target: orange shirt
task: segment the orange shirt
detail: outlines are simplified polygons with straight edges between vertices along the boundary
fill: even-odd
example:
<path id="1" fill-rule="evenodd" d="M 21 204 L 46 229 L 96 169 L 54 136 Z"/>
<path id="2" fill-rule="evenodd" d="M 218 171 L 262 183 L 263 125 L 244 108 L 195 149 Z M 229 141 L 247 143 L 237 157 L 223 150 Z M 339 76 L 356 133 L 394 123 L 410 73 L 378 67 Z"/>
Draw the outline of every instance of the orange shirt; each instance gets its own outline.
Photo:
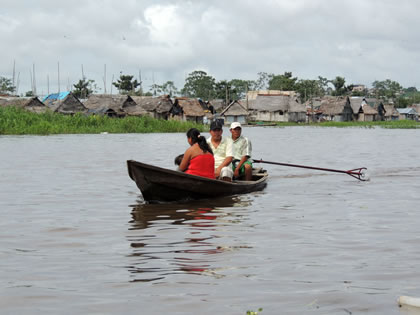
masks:
<path id="1" fill-rule="evenodd" d="M 190 160 L 188 168 L 185 172 L 185 173 L 209 178 L 214 179 L 215 177 L 214 170 L 215 172 L 214 165 L 214 158 L 212 154 L 208 153 L 204 154 L 202 154 L 197 156 Z"/>

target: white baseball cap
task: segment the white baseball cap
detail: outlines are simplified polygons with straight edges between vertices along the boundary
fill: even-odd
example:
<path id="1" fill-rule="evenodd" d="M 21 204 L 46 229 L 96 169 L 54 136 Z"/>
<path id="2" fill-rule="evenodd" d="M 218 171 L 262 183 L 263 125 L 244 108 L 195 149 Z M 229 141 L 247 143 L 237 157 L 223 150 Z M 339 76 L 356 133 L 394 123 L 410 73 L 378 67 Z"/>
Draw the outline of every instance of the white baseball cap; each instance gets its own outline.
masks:
<path id="1" fill-rule="evenodd" d="M 241 129 L 241 124 L 238 122 L 233 122 L 230 127 L 230 129 L 234 129 L 238 127 L 240 127 Z"/>

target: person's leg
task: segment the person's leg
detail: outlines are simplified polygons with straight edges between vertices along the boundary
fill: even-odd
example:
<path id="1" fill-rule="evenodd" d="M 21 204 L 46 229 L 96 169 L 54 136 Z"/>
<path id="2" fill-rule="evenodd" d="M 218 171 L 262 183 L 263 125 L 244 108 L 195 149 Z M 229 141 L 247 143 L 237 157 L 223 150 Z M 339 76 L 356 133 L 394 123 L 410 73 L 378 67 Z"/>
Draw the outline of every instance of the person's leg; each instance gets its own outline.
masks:
<path id="1" fill-rule="evenodd" d="M 245 176 L 245 180 L 250 181 L 252 180 L 252 165 L 247 163 L 244 164 Z"/>
<path id="2" fill-rule="evenodd" d="M 232 168 L 228 166 L 227 167 L 223 167 L 220 173 L 219 179 L 223 179 L 222 180 L 231 182 L 232 181 L 233 173 Z"/>

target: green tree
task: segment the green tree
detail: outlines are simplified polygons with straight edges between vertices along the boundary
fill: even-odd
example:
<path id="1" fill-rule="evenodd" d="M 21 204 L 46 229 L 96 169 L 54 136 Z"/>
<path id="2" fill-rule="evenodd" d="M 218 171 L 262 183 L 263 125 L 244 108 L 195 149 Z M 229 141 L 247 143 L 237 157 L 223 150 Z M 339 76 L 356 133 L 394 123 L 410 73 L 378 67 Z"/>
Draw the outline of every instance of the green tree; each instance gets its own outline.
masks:
<path id="1" fill-rule="evenodd" d="M 338 76 L 336 78 L 330 81 L 333 85 L 335 89 L 332 94 L 335 96 L 341 96 L 346 94 L 347 90 L 347 89 L 345 85 L 345 78 Z"/>
<path id="2" fill-rule="evenodd" d="M 141 85 L 140 84 L 137 80 L 133 80 L 134 75 L 125 75 L 121 74 L 120 77 L 117 82 L 113 82 L 113 85 L 119 90 L 120 94 L 134 94 L 136 88 Z"/>
<path id="3" fill-rule="evenodd" d="M 295 86 L 297 79 L 297 77 L 293 77 L 291 72 L 286 72 L 282 75 L 274 75 L 269 81 L 269 90 L 293 91 L 295 90 Z"/>
<path id="4" fill-rule="evenodd" d="M 246 94 L 250 89 L 254 83 L 254 81 L 248 80 L 233 79 L 229 82 L 231 86 L 231 99 L 234 100 L 238 100 L 242 99 L 246 97 Z"/>
<path id="5" fill-rule="evenodd" d="M 150 92 L 154 95 L 152 96 L 156 96 L 157 94 L 161 94 L 162 92 L 162 86 L 157 84 L 152 84 L 150 88 Z"/>
<path id="6" fill-rule="evenodd" d="M 173 81 L 168 81 L 163 84 L 162 84 L 161 88 L 163 93 L 169 95 L 171 97 L 177 94 L 178 92 L 178 91 Z"/>
<path id="7" fill-rule="evenodd" d="M 74 88 L 73 93 L 76 97 L 81 98 L 86 98 L 91 94 L 97 91 L 97 87 L 94 80 L 88 80 L 84 77 L 78 81 L 79 82 L 73 85 Z"/>
<path id="8" fill-rule="evenodd" d="M 320 97 L 324 95 L 325 93 L 319 80 L 304 80 L 300 79 L 295 85 L 295 90 L 299 93 L 301 101 L 304 102 L 314 97 Z"/>
<path id="9" fill-rule="evenodd" d="M 317 80 L 319 85 L 322 90 L 322 95 L 320 96 L 325 96 L 323 95 L 327 94 L 328 89 L 328 85 L 330 82 L 327 78 L 320 76 L 318 76 L 318 80 Z"/>
<path id="10" fill-rule="evenodd" d="M 7 94 L 12 93 L 15 91 L 15 87 L 12 82 L 12 80 L 7 78 L 3 77 L 0 76 L 0 93 L 2 93 Z"/>
<path id="11" fill-rule="evenodd" d="M 209 76 L 205 71 L 197 70 L 190 73 L 186 79 L 184 87 L 181 92 L 184 95 L 190 97 L 195 97 L 205 99 L 212 99 L 215 94 L 215 79 L 211 76 Z"/>
<path id="12" fill-rule="evenodd" d="M 398 96 L 402 94 L 403 89 L 401 85 L 398 82 L 388 79 L 384 81 L 373 81 L 372 85 L 375 91 L 376 96 L 379 98 L 383 98 L 394 99 Z"/>
<path id="13" fill-rule="evenodd" d="M 231 83 L 226 80 L 222 80 L 215 83 L 215 89 L 214 98 L 219 99 L 228 99 L 228 101 L 232 99 L 231 94 Z"/>
<path id="14" fill-rule="evenodd" d="M 250 90 L 263 90 L 267 89 L 269 85 L 269 81 L 274 77 L 274 74 L 270 74 L 265 72 L 258 72 L 258 77 L 256 81 L 249 81 L 250 83 L 250 87 L 249 85 Z"/>
<path id="15" fill-rule="evenodd" d="M 25 94 L 25 97 L 33 97 L 34 95 L 32 89 L 31 91 L 27 91 Z"/>

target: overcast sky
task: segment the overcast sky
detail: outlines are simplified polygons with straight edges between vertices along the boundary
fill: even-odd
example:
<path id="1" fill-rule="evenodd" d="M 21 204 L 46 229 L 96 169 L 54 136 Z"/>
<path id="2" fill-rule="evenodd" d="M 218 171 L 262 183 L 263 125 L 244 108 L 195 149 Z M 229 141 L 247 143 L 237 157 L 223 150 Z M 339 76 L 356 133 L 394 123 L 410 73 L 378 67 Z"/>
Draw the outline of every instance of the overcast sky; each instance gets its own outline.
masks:
<path id="1" fill-rule="evenodd" d="M 373 81 L 390 79 L 398 82 L 404 87 L 415 86 L 420 89 L 420 20 L 415 0 L 265 0 L 253 1 L 241 0 L 190 1 L 184 0 L 123 0 L 74 0 L 70 1 L 52 0 L 0 0 L 0 75 L 12 78 L 14 60 L 16 82 L 19 75 L 19 94 L 31 90 L 31 76 L 35 65 L 35 80 L 38 94 L 46 94 L 48 89 L 47 78 L 49 78 L 49 93 L 58 92 L 58 63 L 60 70 L 60 90 L 64 91 L 82 77 L 82 64 L 85 77 L 95 80 L 102 93 L 104 89 L 104 69 L 106 64 L 106 90 L 110 92 L 112 78 L 117 79 L 121 73 L 138 76 L 141 70 L 144 90 L 148 91 L 152 83 L 161 84 L 171 79 L 179 90 L 184 84 L 185 77 L 194 70 L 203 70 L 218 80 L 242 79 L 255 81 L 258 72 L 282 74 L 287 70 L 300 79 L 316 79 L 319 75 L 331 79 L 342 75 L 346 80 L 346 84 L 364 84 L 370 87 Z"/>

